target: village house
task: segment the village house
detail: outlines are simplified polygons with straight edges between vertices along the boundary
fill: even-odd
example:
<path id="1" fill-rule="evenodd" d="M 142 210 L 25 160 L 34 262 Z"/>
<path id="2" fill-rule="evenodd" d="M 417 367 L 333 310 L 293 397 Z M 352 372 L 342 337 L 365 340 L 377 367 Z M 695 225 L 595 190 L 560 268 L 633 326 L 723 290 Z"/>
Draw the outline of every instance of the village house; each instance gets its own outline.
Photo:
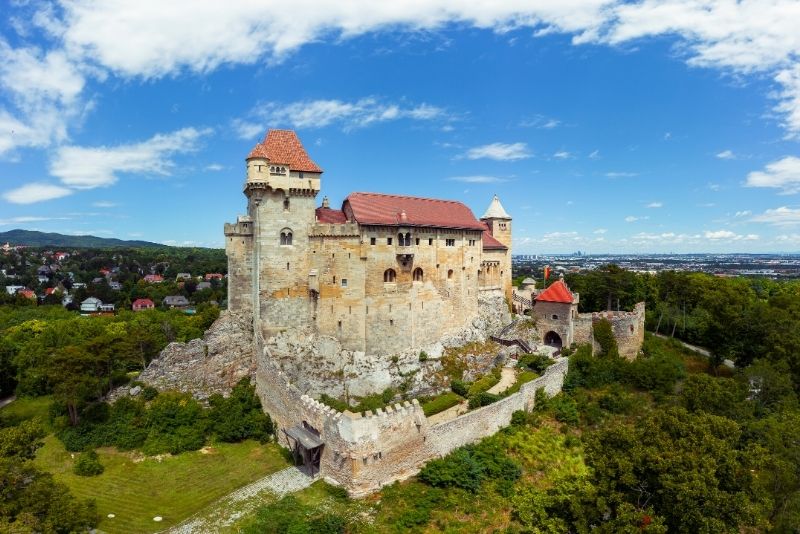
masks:
<path id="1" fill-rule="evenodd" d="M 33 290 L 27 289 L 24 288 L 17 291 L 16 294 L 23 297 L 33 300 L 37 298 L 36 294 Z"/>
<path id="2" fill-rule="evenodd" d="M 132 304 L 132 310 L 136 312 L 155 308 L 155 304 L 151 299 L 145 298 L 140 298 L 135 300 Z"/>
<path id="3" fill-rule="evenodd" d="M 10 295 L 14 295 L 20 290 L 25 289 L 25 287 L 20 285 L 7 285 L 6 287 L 5 285 L 6 292 Z"/>
<path id="4" fill-rule="evenodd" d="M 165 307 L 172 308 L 183 309 L 188 307 L 190 303 L 185 296 L 179 295 L 170 295 L 172 296 L 167 296 L 163 299 L 163 303 Z"/>
<path id="5" fill-rule="evenodd" d="M 164 279 L 163 276 L 156 274 L 149 274 L 144 276 L 143 280 L 148 283 L 162 283 Z"/>
<path id="6" fill-rule="evenodd" d="M 218 280 L 222 280 L 224 277 L 224 275 L 220 273 L 208 273 L 206 274 L 205 274 L 204 278 L 206 281 L 210 281 L 215 279 Z"/>
<path id="7" fill-rule="evenodd" d="M 178 273 L 176 276 L 176 281 L 188 281 L 192 279 L 191 273 L 187 273 L 183 272 L 185 273 Z"/>
<path id="8" fill-rule="evenodd" d="M 101 300 L 97 298 L 93 297 L 89 297 L 81 302 L 80 309 L 81 313 L 97 313 L 100 311 L 103 304 Z"/>

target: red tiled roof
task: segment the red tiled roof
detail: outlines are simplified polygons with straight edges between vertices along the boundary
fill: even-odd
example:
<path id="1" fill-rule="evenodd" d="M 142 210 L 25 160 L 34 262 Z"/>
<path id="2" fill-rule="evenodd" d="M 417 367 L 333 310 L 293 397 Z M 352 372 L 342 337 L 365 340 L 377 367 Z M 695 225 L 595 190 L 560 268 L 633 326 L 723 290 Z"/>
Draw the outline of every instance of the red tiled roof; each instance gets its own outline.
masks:
<path id="1" fill-rule="evenodd" d="M 369 225 L 392 226 L 401 225 L 406 226 L 429 227 L 481 230 L 485 228 L 484 224 L 477 220 L 469 208 L 461 202 L 454 201 L 374 193 L 356 192 L 349 195 L 343 203 L 343 211 L 347 212 L 349 207 L 354 219 L 360 224 Z"/>
<path id="2" fill-rule="evenodd" d="M 263 142 L 257 144 L 249 154 L 247 159 L 258 157 L 267 159 L 271 162 L 288 165 L 291 170 L 321 173 L 322 169 L 309 157 L 301 142 L 295 132 L 290 130 L 269 130 Z"/>
<path id="3" fill-rule="evenodd" d="M 322 207 L 316 209 L 316 218 L 319 223 L 326 223 L 341 224 L 347 222 L 347 218 L 343 211 Z"/>
<path id="4" fill-rule="evenodd" d="M 484 250 L 507 250 L 508 247 L 503 244 L 496 239 L 491 234 L 488 230 L 484 230 L 482 234 L 482 246 Z"/>
<path id="5" fill-rule="evenodd" d="M 535 298 L 536 301 L 564 303 L 572 303 L 574 299 L 573 295 L 562 280 L 558 280 L 552 284 Z"/>
<path id="6" fill-rule="evenodd" d="M 150 299 L 144 298 L 139 298 L 141 299 L 136 299 L 132 304 L 133 308 L 145 306 L 154 306 L 154 302 Z"/>

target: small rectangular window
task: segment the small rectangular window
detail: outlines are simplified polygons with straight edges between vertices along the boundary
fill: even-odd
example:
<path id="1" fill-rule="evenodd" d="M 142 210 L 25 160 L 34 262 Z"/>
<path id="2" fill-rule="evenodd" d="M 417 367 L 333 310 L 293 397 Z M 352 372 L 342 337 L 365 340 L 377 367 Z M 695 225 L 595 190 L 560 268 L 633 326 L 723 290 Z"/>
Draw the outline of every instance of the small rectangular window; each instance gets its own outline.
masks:
<path id="1" fill-rule="evenodd" d="M 430 238 L 428 240 L 428 246 L 433 245 L 433 240 L 434 239 Z"/>
<path id="2" fill-rule="evenodd" d="M 376 245 L 376 239 L 375 237 L 371 237 L 370 240 L 370 245 Z"/>
<path id="3" fill-rule="evenodd" d="M 392 237 L 388 237 L 387 240 L 387 245 L 392 245 Z"/>
<path id="4" fill-rule="evenodd" d="M 450 247 L 455 246 L 455 239 L 446 239 L 446 246 Z"/>
<path id="5" fill-rule="evenodd" d="M 347 279 L 341 279 L 341 286 L 343 287 L 347 287 L 347 283 L 348 283 Z"/>
<path id="6" fill-rule="evenodd" d="M 420 238 L 416 238 L 415 240 L 415 244 L 418 246 L 420 243 Z"/>

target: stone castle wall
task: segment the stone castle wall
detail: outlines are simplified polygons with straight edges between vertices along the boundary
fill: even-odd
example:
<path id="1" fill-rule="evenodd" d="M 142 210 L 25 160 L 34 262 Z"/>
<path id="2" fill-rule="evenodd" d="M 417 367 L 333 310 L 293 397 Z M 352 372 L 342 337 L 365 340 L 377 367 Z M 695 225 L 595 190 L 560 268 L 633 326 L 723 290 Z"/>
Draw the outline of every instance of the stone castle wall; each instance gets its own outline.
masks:
<path id="1" fill-rule="evenodd" d="M 278 439 L 284 446 L 289 444 L 283 430 L 295 425 L 308 424 L 317 430 L 324 444 L 320 467 L 320 475 L 331 483 L 344 487 L 353 496 L 363 496 L 378 490 L 384 485 L 413 476 L 429 460 L 446 454 L 456 448 L 492 435 L 499 429 L 509 424 L 513 411 L 533 408 L 536 389 L 543 388 L 552 395 L 560 391 L 568 366 L 568 359 L 563 359 L 547 369 L 543 376 L 522 386 L 518 392 L 493 404 L 467 413 L 453 420 L 437 425 L 431 426 L 417 401 L 407 402 L 363 414 L 336 411 L 303 394 L 273 362 L 268 348 L 260 340 L 258 352 L 257 390 L 266 411 L 271 415 L 278 425 Z"/>
<path id="2" fill-rule="evenodd" d="M 638 355 L 644 342 L 645 322 L 645 302 L 636 303 L 633 311 L 609 311 L 586 313 L 580 313 L 575 321 L 576 343 L 594 343 L 592 327 L 593 323 L 601 319 L 606 319 L 611 323 L 613 332 L 618 345 L 620 356 L 633 361 Z"/>

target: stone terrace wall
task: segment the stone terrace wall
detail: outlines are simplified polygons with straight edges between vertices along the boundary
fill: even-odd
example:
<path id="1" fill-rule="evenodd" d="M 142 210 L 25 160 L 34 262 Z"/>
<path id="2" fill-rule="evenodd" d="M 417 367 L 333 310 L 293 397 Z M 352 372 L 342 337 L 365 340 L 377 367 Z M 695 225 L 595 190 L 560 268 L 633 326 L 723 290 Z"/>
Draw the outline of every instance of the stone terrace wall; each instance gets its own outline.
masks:
<path id="1" fill-rule="evenodd" d="M 420 405 L 416 400 L 361 414 L 338 412 L 303 394 L 271 360 L 268 349 L 259 338 L 257 382 L 257 390 L 265 410 L 272 416 L 278 426 L 278 441 L 285 446 L 290 445 L 282 430 L 306 422 L 319 431 L 324 445 L 320 468 L 320 475 L 329 482 L 344 487 L 353 496 L 363 496 L 378 490 L 383 486 L 415 475 L 428 460 L 445 455 L 457 447 L 474 442 L 491 435 L 509 424 L 513 411 L 533 408 L 536 390 L 543 387 L 551 396 L 559 392 L 568 368 L 568 359 L 563 359 L 549 367 L 543 376 L 522 386 L 518 392 L 491 405 L 467 413 L 453 420 L 431 427 Z"/>

